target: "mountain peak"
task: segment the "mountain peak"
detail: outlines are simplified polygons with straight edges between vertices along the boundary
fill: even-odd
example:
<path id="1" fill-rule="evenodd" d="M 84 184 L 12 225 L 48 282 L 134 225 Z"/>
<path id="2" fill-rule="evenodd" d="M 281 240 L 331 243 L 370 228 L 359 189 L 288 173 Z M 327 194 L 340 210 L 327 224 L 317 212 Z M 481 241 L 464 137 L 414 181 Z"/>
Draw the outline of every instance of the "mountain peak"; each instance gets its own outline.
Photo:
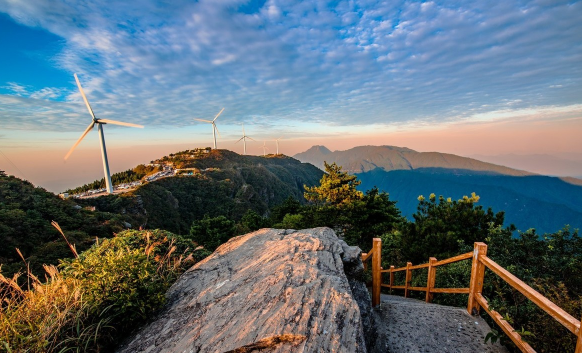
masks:
<path id="1" fill-rule="evenodd" d="M 332 153 L 333 152 L 326 147 L 322 145 L 314 145 L 306 151 L 303 153 L 319 153 L 325 155 Z"/>

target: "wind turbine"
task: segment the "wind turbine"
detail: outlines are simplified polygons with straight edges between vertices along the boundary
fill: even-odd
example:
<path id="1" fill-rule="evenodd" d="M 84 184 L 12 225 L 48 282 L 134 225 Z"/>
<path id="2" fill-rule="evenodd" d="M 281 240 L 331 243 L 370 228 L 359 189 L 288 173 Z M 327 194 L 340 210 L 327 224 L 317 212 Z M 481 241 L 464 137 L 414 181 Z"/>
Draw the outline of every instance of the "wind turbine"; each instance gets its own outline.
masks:
<path id="1" fill-rule="evenodd" d="M 194 120 L 200 121 L 202 122 L 211 123 L 213 127 L 213 131 L 214 149 L 218 148 L 217 147 L 216 138 L 216 134 L 217 132 L 220 137 L 220 134 L 215 123 L 216 120 L 219 116 L 224 110 L 224 108 L 222 108 L 222 109 L 215 117 L 212 121 L 208 120 L 195 118 Z"/>
<path id="2" fill-rule="evenodd" d="M 69 151 L 64 159 L 67 160 L 73 151 L 88 133 L 93 129 L 95 125 L 98 125 L 99 139 L 101 148 L 104 171 L 107 192 L 111 194 L 113 190 L 107 156 L 103 130 L 103 124 L 110 124 L 143 128 L 143 126 L 135 124 L 105 119 L 97 119 L 94 114 L 90 105 L 85 95 L 79 80 L 76 74 L 74 75 L 77 85 L 89 112 L 92 118 L 92 121 L 85 131 Z"/>
<path id="3" fill-rule="evenodd" d="M 240 139 L 235 142 L 236 143 L 237 143 L 242 140 L 243 140 L 244 151 L 244 155 L 246 155 L 246 140 L 247 138 L 254 141 L 257 141 L 248 136 L 246 136 L 244 128 L 244 123 L 242 123 L 242 127 L 243 135 Z"/>
<path id="4" fill-rule="evenodd" d="M 263 150 L 263 156 L 266 156 L 266 150 L 268 150 L 268 148 L 266 146 L 266 141 L 264 141 Z"/>
<path id="5" fill-rule="evenodd" d="M 279 140 L 283 138 L 282 137 L 278 137 L 280 138 L 275 139 L 276 145 L 277 146 L 276 150 L 276 154 L 279 155 Z"/>

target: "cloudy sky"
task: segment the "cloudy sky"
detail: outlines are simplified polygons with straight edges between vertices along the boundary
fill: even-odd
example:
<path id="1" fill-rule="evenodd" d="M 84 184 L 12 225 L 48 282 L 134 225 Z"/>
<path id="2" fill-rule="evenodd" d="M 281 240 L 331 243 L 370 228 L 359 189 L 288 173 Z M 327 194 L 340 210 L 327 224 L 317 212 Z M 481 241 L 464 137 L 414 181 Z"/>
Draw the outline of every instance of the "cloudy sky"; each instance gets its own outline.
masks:
<path id="1" fill-rule="evenodd" d="M 573 155 L 582 151 L 582 2 L 546 0 L 534 1 L 359 1 L 227 0 L 177 1 L 0 0 L 0 168 L 55 191 L 99 178 L 102 174 L 96 133 L 89 134 L 65 164 L 62 158 L 91 121 L 72 76 L 77 73 L 97 117 L 143 124 L 145 129 L 106 126 L 105 132 L 113 172 L 118 171 L 177 150 L 211 145 L 211 127 L 192 118 L 211 118 L 225 108 L 217 122 L 221 135 L 218 147 L 242 152 L 241 144 L 235 144 L 244 121 L 247 134 L 260 141 L 282 136 L 281 152 L 292 155 L 318 143 L 338 150 L 364 144 L 384 144 L 467 155 L 534 154 Z M 248 147 L 250 153 L 262 154 L 262 142 Z"/>

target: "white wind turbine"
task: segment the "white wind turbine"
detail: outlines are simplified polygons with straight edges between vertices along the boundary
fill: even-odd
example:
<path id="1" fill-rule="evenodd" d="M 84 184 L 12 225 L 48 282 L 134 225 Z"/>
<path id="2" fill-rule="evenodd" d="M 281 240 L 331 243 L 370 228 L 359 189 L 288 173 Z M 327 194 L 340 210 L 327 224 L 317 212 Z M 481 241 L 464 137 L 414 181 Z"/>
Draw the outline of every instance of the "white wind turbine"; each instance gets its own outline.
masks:
<path id="1" fill-rule="evenodd" d="M 276 142 L 276 154 L 279 155 L 279 140 L 283 138 L 281 137 L 278 138 L 273 140 Z"/>
<path id="2" fill-rule="evenodd" d="M 224 108 L 222 108 L 222 109 L 215 117 L 212 121 L 208 120 L 195 118 L 194 120 L 195 120 L 212 124 L 213 128 L 213 132 L 214 148 L 215 150 L 217 147 L 216 138 L 216 134 L 217 132 L 220 137 L 220 134 L 215 123 L 216 120 L 219 116 L 224 110 Z"/>
<path id="3" fill-rule="evenodd" d="M 244 123 L 242 123 L 242 127 L 243 135 L 240 139 L 235 142 L 236 143 L 237 143 L 242 140 L 243 140 L 244 151 L 244 155 L 246 155 L 246 140 L 247 138 L 254 141 L 257 141 L 248 136 L 246 136 L 244 128 Z"/>
<path id="4" fill-rule="evenodd" d="M 266 156 L 266 150 L 268 150 L 268 147 L 266 147 L 266 141 L 264 141 L 263 150 L 263 156 Z"/>
<path id="5" fill-rule="evenodd" d="M 143 126 L 135 124 L 105 119 L 97 119 L 94 114 L 90 105 L 85 95 L 79 80 L 76 74 L 74 75 L 77 85 L 89 112 L 92 118 L 92 121 L 85 131 L 69 151 L 64 159 L 67 160 L 73 151 L 88 133 L 93 129 L 95 125 L 98 125 L 98 129 L 103 163 L 107 193 L 113 193 L 113 190 L 108 162 L 104 137 L 103 130 L 103 124 L 110 124 L 143 128 Z"/>

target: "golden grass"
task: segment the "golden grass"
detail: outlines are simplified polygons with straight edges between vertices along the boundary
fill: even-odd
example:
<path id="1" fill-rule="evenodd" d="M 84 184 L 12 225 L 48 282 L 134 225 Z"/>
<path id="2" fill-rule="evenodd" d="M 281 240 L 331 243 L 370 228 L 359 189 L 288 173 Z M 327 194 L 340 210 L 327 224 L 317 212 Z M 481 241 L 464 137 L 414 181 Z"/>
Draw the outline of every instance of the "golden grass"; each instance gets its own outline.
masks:
<path id="1" fill-rule="evenodd" d="M 25 290 L 17 283 L 18 275 L 8 279 L 0 273 L 0 351 L 11 352 L 40 352 L 85 351 L 96 340 L 100 329 L 107 322 L 92 323 L 89 315 L 90 303 L 84 300 L 79 281 L 71 278 L 64 278 L 55 266 L 44 266 L 46 273 L 46 282 L 42 283 L 38 278 L 28 273 L 32 286 L 31 290 Z"/>

